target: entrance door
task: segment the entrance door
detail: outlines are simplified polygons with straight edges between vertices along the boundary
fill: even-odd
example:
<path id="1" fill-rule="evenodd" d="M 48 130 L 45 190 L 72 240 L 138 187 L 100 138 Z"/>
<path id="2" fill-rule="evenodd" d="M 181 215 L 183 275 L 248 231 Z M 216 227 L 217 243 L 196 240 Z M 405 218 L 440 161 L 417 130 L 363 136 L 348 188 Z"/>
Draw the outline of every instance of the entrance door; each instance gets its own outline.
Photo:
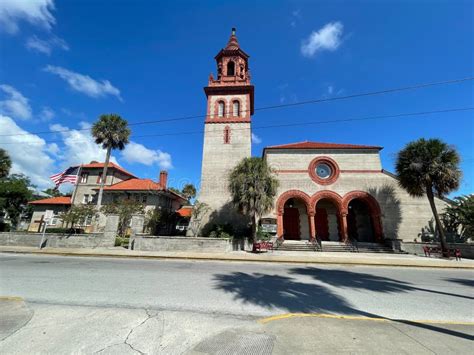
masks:
<path id="1" fill-rule="evenodd" d="M 317 237 L 321 239 L 321 240 L 328 241 L 329 239 L 329 231 L 328 216 L 327 212 L 325 208 L 316 208 L 315 223 L 316 233 Z"/>
<path id="2" fill-rule="evenodd" d="M 300 240 L 300 236 L 299 215 L 299 210 L 296 208 L 284 208 L 283 220 L 284 238 L 287 240 Z"/>

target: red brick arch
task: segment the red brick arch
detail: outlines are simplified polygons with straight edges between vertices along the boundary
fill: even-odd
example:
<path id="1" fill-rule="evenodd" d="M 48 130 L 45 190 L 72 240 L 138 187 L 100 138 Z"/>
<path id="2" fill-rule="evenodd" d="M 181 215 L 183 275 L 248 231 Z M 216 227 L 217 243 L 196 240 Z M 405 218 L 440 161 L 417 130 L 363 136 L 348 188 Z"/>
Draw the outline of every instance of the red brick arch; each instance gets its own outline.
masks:
<path id="1" fill-rule="evenodd" d="M 311 207 L 310 201 L 310 197 L 305 193 L 301 191 L 297 190 L 288 190 L 279 196 L 276 206 L 277 206 L 277 213 L 278 215 L 282 215 L 284 210 L 284 206 L 287 201 L 291 198 L 294 198 L 299 199 L 303 201 L 306 207 L 308 214 L 314 210 Z"/>
<path id="2" fill-rule="evenodd" d="M 289 190 L 280 195 L 277 202 L 276 206 L 277 216 L 277 236 L 282 239 L 283 235 L 283 216 L 285 203 L 291 198 L 299 199 L 304 203 L 307 211 L 308 217 L 308 221 L 311 229 L 311 222 L 314 216 L 314 209 L 311 208 L 310 197 L 305 193 L 301 191 L 297 190 Z M 313 235 L 311 233 L 311 238 Z"/>
<path id="3" fill-rule="evenodd" d="M 310 200 L 310 204 L 313 209 L 316 210 L 316 206 L 319 201 L 323 199 L 327 199 L 334 203 L 337 208 L 339 214 L 343 210 L 342 199 L 340 195 L 335 192 L 327 190 L 322 190 L 324 191 L 315 192 L 317 193 L 313 194 Z"/>
<path id="4" fill-rule="evenodd" d="M 363 201 L 367 204 L 372 222 L 374 230 L 374 235 L 376 240 L 380 242 L 383 241 L 383 231 L 382 227 L 381 218 L 382 213 L 378 202 L 373 196 L 368 193 L 364 191 L 352 191 L 345 194 L 342 200 L 342 206 L 344 211 L 348 211 L 350 202 L 355 199 L 359 199 Z"/>

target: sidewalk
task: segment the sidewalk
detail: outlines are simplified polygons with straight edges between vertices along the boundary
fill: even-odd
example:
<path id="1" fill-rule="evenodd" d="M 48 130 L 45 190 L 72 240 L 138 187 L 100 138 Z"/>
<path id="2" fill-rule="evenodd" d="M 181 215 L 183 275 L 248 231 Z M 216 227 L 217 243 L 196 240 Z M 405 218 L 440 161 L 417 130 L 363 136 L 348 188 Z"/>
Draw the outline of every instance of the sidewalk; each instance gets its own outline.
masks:
<path id="1" fill-rule="evenodd" d="M 112 248 L 80 249 L 64 248 L 48 248 L 40 249 L 32 247 L 0 246 L 0 253 L 20 253 L 48 255 L 99 257 L 141 258 L 158 259 L 177 259 L 217 261 L 260 262 L 303 263 L 349 265 L 390 266 L 443 268 L 474 269 L 474 260 L 466 259 L 459 261 L 425 257 L 402 254 L 391 254 L 324 252 L 301 252 L 279 251 L 256 254 L 243 251 L 237 251 L 225 253 L 176 252 L 155 252 L 128 250 L 120 247 Z"/>

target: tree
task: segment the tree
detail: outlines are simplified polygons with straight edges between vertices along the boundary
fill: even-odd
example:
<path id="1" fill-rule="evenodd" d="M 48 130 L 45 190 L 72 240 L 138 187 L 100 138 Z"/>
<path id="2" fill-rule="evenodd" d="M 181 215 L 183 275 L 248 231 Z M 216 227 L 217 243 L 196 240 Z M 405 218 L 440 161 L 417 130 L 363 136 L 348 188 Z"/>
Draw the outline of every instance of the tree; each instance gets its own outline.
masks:
<path id="1" fill-rule="evenodd" d="M 129 141 L 129 137 L 131 133 L 130 129 L 128 127 L 128 122 L 116 114 L 104 114 L 99 117 L 99 119 L 92 127 L 91 132 L 95 140 L 96 144 L 101 144 L 103 149 L 106 149 L 106 158 L 102 174 L 97 203 L 97 207 L 100 208 L 102 201 L 103 189 L 107 175 L 107 171 L 111 153 L 113 149 L 123 150 Z"/>
<path id="2" fill-rule="evenodd" d="M 198 236 L 201 229 L 203 217 L 210 211 L 210 207 L 205 203 L 197 201 L 195 201 L 192 212 L 191 216 L 191 220 L 189 226 L 189 228 L 194 238 Z"/>
<path id="3" fill-rule="evenodd" d="M 56 188 L 49 188 L 45 190 L 43 190 L 43 193 L 47 194 L 53 197 L 57 197 L 64 196 L 66 195 L 62 193 Z"/>
<path id="4" fill-rule="evenodd" d="M 133 214 L 144 214 L 144 205 L 136 201 L 128 199 L 124 199 L 119 201 L 109 204 L 102 206 L 101 211 L 105 214 L 115 214 L 119 215 L 119 221 L 118 234 L 122 237 L 126 235 L 126 232 Z"/>
<path id="5" fill-rule="evenodd" d="M 0 179 L 8 176 L 11 168 L 12 163 L 10 158 L 8 154 L 5 150 L 0 148 Z"/>
<path id="6" fill-rule="evenodd" d="M 13 174 L 8 177 L 2 178 L 0 181 L 0 211 L 7 214 L 13 226 L 16 227 L 18 223 L 19 217 L 27 211 L 28 205 L 27 206 L 28 201 L 32 199 L 32 191 L 35 186 L 31 184 L 30 179 L 22 174 Z"/>
<path id="7" fill-rule="evenodd" d="M 396 168 L 400 186 L 406 190 L 411 196 L 420 197 L 426 194 L 430 204 L 440 239 L 441 248 L 445 257 L 447 253 L 446 237 L 442 223 L 436 207 L 434 198 L 435 194 L 441 198 L 448 193 L 458 188 L 461 176 L 461 172 L 459 168 L 460 157 L 455 149 L 438 139 L 430 139 L 426 140 L 422 138 L 418 140 L 408 143 L 406 147 L 398 153 Z"/>
<path id="8" fill-rule="evenodd" d="M 255 240 L 257 236 L 257 228 L 259 219 L 264 213 L 268 212 L 272 209 L 278 186 L 278 181 L 273 175 L 272 171 L 264 159 L 255 157 L 245 158 L 230 172 L 229 187 L 232 198 L 232 202 L 239 212 L 251 218 L 252 228 L 252 238 Z"/>
<path id="9" fill-rule="evenodd" d="M 454 198 L 454 203 L 446 208 L 445 212 L 445 216 L 450 216 L 446 219 L 452 221 L 454 229 L 459 232 L 460 236 L 466 240 L 474 237 L 474 195 L 469 195 L 465 196 L 461 196 Z"/>
<path id="10" fill-rule="evenodd" d="M 192 184 L 186 184 L 182 189 L 181 194 L 189 201 L 196 196 L 196 189 L 194 185 Z"/>
<path id="11" fill-rule="evenodd" d="M 73 230 L 76 224 L 84 224 L 87 218 L 93 218 L 97 212 L 94 206 L 90 205 L 73 205 L 69 210 L 59 215 L 62 221 L 62 222 L 66 224 L 66 228 L 68 225 Z"/>

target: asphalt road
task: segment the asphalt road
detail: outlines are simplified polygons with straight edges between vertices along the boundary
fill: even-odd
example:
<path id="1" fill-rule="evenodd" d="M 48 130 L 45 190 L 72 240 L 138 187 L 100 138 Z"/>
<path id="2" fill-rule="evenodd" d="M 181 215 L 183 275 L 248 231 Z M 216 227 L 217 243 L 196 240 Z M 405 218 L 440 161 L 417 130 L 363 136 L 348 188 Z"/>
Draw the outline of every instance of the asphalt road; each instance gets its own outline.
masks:
<path id="1" fill-rule="evenodd" d="M 256 354 L 287 353 L 292 349 L 296 353 L 327 352 L 331 349 L 340 352 L 389 353 L 395 349 L 401 353 L 460 353 L 472 347 L 472 326 L 448 324 L 474 321 L 474 273 L 466 270 L 371 267 L 347 267 L 262 263 L 176 261 L 136 259 L 93 258 L 0 254 L 0 296 L 15 296 L 24 298 L 25 304 L 4 305 L 5 309 L 15 310 L 4 325 L 6 337 L 0 344 L 0 351 L 8 353 L 41 352 L 46 353 L 72 352 L 87 353 L 181 353 L 200 354 L 239 353 L 242 346 Z M 315 318 L 276 318 L 267 323 L 264 318 L 288 313 L 312 313 Z M 316 330 L 332 329 L 331 336 L 311 336 L 303 341 L 296 335 L 309 336 Z M 320 315 L 345 315 L 343 320 Z M 364 321 L 360 317 L 381 318 L 377 321 Z M 370 343 L 364 342 L 369 332 L 372 339 Z M 410 321 L 422 321 L 424 325 L 414 325 Z M 233 352 L 223 351 L 232 344 Z M 433 324 L 437 321 L 448 325 Z"/>
<path id="2" fill-rule="evenodd" d="M 291 312 L 306 312 L 329 313 L 411 320 L 425 320 L 474 321 L 474 273 L 466 270 L 452 270 L 372 267 L 331 267 L 261 263 L 166 261 L 138 259 L 91 258 L 1 254 L 0 259 L 0 295 L 19 296 L 31 302 L 52 304 L 146 308 L 262 317 Z"/>

